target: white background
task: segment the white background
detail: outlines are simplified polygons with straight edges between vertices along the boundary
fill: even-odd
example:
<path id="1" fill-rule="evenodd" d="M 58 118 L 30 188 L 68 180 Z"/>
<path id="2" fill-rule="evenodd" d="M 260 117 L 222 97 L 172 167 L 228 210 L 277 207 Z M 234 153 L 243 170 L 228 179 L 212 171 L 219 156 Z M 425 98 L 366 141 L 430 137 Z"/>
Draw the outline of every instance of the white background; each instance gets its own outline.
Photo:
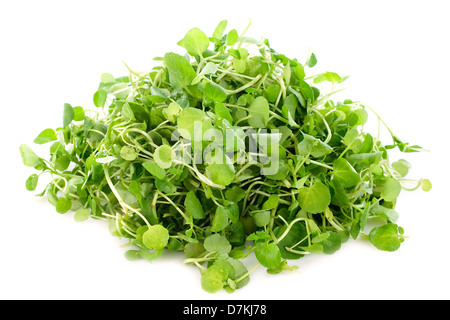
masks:
<path id="1" fill-rule="evenodd" d="M 5 299 L 450 299 L 450 276 L 449 235 L 450 219 L 449 200 L 449 92 L 450 88 L 449 1 L 420 1 L 182 1 L 16 1 L 1 1 L 0 12 L 1 171 L 0 244 L 0 298 Z M 249 285 L 231 295 L 224 292 L 213 295 L 203 292 L 200 285 L 200 275 L 195 267 L 182 265 L 183 255 L 170 253 L 152 264 L 143 261 L 129 262 L 124 257 L 123 240 L 110 236 L 104 222 L 91 220 L 77 225 L 70 214 L 58 215 L 45 198 L 39 199 L 25 189 L 25 180 L 34 170 L 22 165 L 18 150 L 20 143 L 30 144 L 42 129 L 61 126 L 63 103 L 92 107 L 92 96 L 104 71 L 119 76 L 125 74 L 124 61 L 133 69 L 148 70 L 155 64 L 152 58 L 168 51 L 182 52 L 176 44 L 190 28 L 197 26 L 210 35 L 220 20 L 229 19 L 229 27 L 243 31 L 250 17 L 254 21 L 246 36 L 269 38 L 272 47 L 303 62 L 309 47 L 315 52 L 319 62 L 312 72 L 329 71 L 352 76 L 345 83 L 346 90 L 342 97 L 362 101 L 374 108 L 403 140 L 426 147 L 430 152 L 403 156 L 412 163 L 411 178 L 428 178 L 434 183 L 432 192 L 403 192 L 398 201 L 399 221 L 409 238 L 398 252 L 392 253 L 378 251 L 364 241 L 348 241 L 337 254 L 309 256 L 296 262 L 299 272 L 270 276 L 262 268 L 253 272 Z M 47 145 L 35 149 L 42 157 L 46 156 Z M 249 259 L 248 268 L 252 267 L 254 260 Z"/>

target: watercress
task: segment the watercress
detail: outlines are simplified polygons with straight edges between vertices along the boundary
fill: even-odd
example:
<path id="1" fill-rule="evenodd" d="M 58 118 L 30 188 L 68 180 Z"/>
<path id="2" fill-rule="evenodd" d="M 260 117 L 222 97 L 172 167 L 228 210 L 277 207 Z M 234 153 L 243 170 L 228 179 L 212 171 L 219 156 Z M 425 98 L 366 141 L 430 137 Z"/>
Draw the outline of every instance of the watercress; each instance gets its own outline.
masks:
<path id="1" fill-rule="evenodd" d="M 411 165 L 404 158 L 391 162 L 388 150 L 396 148 L 405 153 L 421 151 L 421 147 L 403 142 L 386 126 L 392 138 L 392 144 L 384 145 L 377 136 L 362 131 L 371 111 L 384 124 L 380 117 L 366 104 L 348 99 L 340 102 L 331 99 L 346 78 L 333 72 L 309 73 L 317 63 L 317 56 L 311 52 L 304 64 L 271 48 L 268 39 L 258 40 L 246 37 L 233 29 L 227 32 L 227 20 L 220 22 L 210 37 L 198 28 L 190 29 L 178 44 L 186 50 L 185 55 L 169 52 L 156 60 L 161 62 L 148 72 L 139 73 L 129 69 L 128 75 L 116 77 L 109 73 L 103 74 L 93 96 L 94 110 L 64 103 L 61 127 L 41 131 L 33 141 L 37 144 L 48 144 L 50 153 L 41 158 L 24 143 L 19 149 L 24 165 L 37 169 L 26 181 L 26 190 L 35 191 L 42 175 L 50 175 L 50 181 L 40 193 L 62 214 L 72 211 L 77 222 L 95 219 L 107 221 L 111 234 L 127 240 L 131 249 L 125 253 L 129 260 L 144 259 L 150 261 L 160 258 L 165 249 L 185 252 L 185 263 L 200 268 L 202 289 L 213 293 L 224 289 L 231 292 L 246 285 L 252 272 L 262 265 L 271 274 L 294 270 L 298 266 L 289 266 L 288 261 L 310 254 L 333 254 L 350 238 L 367 237 L 376 248 L 386 251 L 396 251 L 405 238 L 403 229 L 396 224 L 398 216 L 395 205 L 402 190 L 431 190 L 431 182 L 426 179 L 415 180 L 407 178 Z M 242 261 L 253 252 L 259 262 L 249 270 Z M 377 221 L 375 228 L 370 221 Z"/>

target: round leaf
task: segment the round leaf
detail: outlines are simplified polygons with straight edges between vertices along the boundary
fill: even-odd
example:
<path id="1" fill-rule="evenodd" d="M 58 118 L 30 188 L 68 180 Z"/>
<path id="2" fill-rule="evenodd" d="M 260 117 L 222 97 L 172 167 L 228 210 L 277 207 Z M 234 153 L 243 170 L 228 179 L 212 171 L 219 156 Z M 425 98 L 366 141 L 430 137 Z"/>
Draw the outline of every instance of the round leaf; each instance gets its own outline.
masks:
<path id="1" fill-rule="evenodd" d="M 77 222 L 81 222 L 85 221 L 89 219 L 91 213 L 89 209 L 85 208 L 82 208 L 82 209 L 77 210 L 74 215 L 74 220 Z"/>
<path id="2" fill-rule="evenodd" d="M 168 244 L 169 238 L 169 233 L 167 229 L 163 226 L 161 225 L 154 225 L 149 227 L 147 231 L 143 234 L 143 242 L 146 247 L 151 250 L 159 250 L 164 249 L 167 244 Z"/>
<path id="3" fill-rule="evenodd" d="M 229 253 L 231 250 L 231 245 L 227 239 L 227 238 L 219 234 L 213 234 L 205 239 L 204 243 L 204 247 L 208 252 Z"/>
<path id="4" fill-rule="evenodd" d="M 395 224 L 389 223 L 380 227 L 376 227 L 372 229 L 369 235 L 369 240 L 377 249 L 390 252 L 398 250 L 401 244 L 404 240 L 402 236 L 399 233 L 399 227 Z"/>
<path id="5" fill-rule="evenodd" d="M 154 156 L 154 160 L 162 169 L 166 169 L 170 167 L 172 164 L 172 148 L 166 145 L 160 145 L 155 151 Z"/>
<path id="6" fill-rule="evenodd" d="M 277 245 L 274 243 L 266 244 L 268 243 L 258 243 L 255 249 L 255 253 L 256 257 L 261 264 L 262 265 L 267 268 L 274 268 L 278 266 L 280 264 L 281 260 L 281 254 L 279 249 Z"/>
<path id="7" fill-rule="evenodd" d="M 390 202 L 396 200 L 401 191 L 402 188 L 400 183 L 397 179 L 390 177 L 386 179 L 386 180 L 381 193 L 381 197 L 386 201 Z"/>
<path id="8" fill-rule="evenodd" d="M 331 195 L 328 187 L 319 181 L 316 181 L 313 186 L 307 188 L 303 188 L 299 190 L 298 200 L 301 207 L 308 212 L 313 213 L 319 213 L 324 211 L 329 205 L 331 201 Z"/>

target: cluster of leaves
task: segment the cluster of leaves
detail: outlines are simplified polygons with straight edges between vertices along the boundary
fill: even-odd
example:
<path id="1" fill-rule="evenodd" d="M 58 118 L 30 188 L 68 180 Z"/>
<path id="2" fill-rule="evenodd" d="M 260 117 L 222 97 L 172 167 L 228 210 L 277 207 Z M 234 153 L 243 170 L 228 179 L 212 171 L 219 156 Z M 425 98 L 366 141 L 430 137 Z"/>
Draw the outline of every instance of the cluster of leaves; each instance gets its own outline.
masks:
<path id="1" fill-rule="evenodd" d="M 362 130 L 368 118 L 367 106 L 354 101 L 333 102 L 330 98 L 344 78 L 330 71 L 306 77 L 306 72 L 318 62 L 313 52 L 303 64 L 272 49 L 268 40 L 258 41 L 240 34 L 234 29 L 226 33 L 227 21 L 221 21 L 210 38 L 198 28 L 192 28 L 179 43 L 188 53 L 184 56 L 171 52 L 154 60 L 163 61 L 149 72 L 141 73 L 130 70 L 128 76 L 118 78 L 105 73 L 93 98 L 96 109 L 90 110 L 65 104 L 62 127 L 42 131 L 34 141 L 38 144 L 51 143 L 48 159 L 40 158 L 26 145 L 20 145 L 23 163 L 41 172 L 28 177 L 25 188 L 34 192 L 41 174 L 50 174 L 51 179 L 39 196 L 46 196 L 58 213 L 75 212 L 74 219 L 79 222 L 90 218 L 107 220 L 112 235 L 128 239 L 132 249 L 126 252 L 126 258 L 152 261 L 160 257 L 165 250 L 184 251 L 185 263 L 197 266 L 201 272 L 201 285 L 207 292 L 233 291 L 247 284 L 251 272 L 261 265 L 272 274 L 296 269 L 286 262 L 310 254 L 334 254 L 348 238 L 367 237 L 379 250 L 396 251 L 404 239 L 403 229 L 397 225 L 396 201 L 402 189 L 431 189 L 431 183 L 425 179 L 417 180 L 414 188 L 405 187 L 411 180 L 405 178 L 411 165 L 405 160 L 389 161 L 388 150 L 396 147 L 403 152 L 420 151 L 420 147 L 401 142 L 388 127 L 394 143 L 384 147 L 379 139 Z M 256 131 L 276 129 L 282 134 L 279 141 L 264 151 L 277 154 L 277 173 L 264 175 L 267 164 L 251 160 L 254 155 L 245 148 L 250 141 L 243 131 L 250 129 Z M 235 136 L 232 142 L 201 139 L 194 134 L 194 121 L 202 123 L 202 129 L 230 130 Z M 207 159 L 198 165 L 194 148 L 186 149 L 187 144 L 205 154 L 209 150 L 222 150 L 223 163 Z M 254 252 L 259 263 L 249 271 L 242 260 Z M 369 221 L 378 221 L 378 225 L 364 233 Z M 183 154 L 182 160 L 173 158 L 174 150 Z M 182 133 L 174 142 L 173 135 L 178 129 Z M 249 161 L 238 162 L 243 157 Z M 322 93 L 328 87 L 329 93 Z"/>

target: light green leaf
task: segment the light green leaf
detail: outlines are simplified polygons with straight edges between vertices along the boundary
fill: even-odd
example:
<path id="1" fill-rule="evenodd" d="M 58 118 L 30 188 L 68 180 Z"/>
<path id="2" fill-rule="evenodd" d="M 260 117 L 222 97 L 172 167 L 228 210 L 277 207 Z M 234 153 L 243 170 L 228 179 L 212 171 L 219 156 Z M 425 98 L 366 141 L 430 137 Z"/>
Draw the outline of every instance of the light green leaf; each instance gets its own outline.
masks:
<path id="1" fill-rule="evenodd" d="M 219 22 L 219 23 L 215 29 L 213 33 L 212 37 L 217 39 L 221 39 L 226 28 L 228 22 L 227 20 L 223 20 Z"/>
<path id="2" fill-rule="evenodd" d="M 105 90 L 101 89 L 100 89 L 94 94 L 93 99 L 94 105 L 97 107 L 104 107 L 105 104 L 107 99 L 107 93 Z"/>
<path id="3" fill-rule="evenodd" d="M 216 102 L 214 111 L 216 115 L 219 119 L 224 119 L 228 121 L 231 125 L 233 123 L 233 119 L 228 108 L 223 104 L 221 103 L 217 103 Z"/>
<path id="4" fill-rule="evenodd" d="M 430 191 L 432 189 L 432 185 L 431 181 L 427 179 L 423 179 L 421 185 L 422 190 L 426 192 Z"/>
<path id="5" fill-rule="evenodd" d="M 308 212 L 313 213 L 317 213 L 324 212 L 330 204 L 331 200 L 331 195 L 329 190 L 327 186 L 325 186 L 322 182 L 316 181 L 311 187 L 307 188 L 305 187 L 299 190 L 298 199 L 299 203 L 302 208 Z"/>
<path id="6" fill-rule="evenodd" d="M 38 182 L 38 180 L 39 176 L 37 174 L 33 174 L 29 176 L 29 177 L 26 181 L 26 189 L 29 191 L 33 191 L 36 189 Z"/>
<path id="7" fill-rule="evenodd" d="M 82 222 L 88 220 L 91 214 L 91 211 L 87 208 L 84 208 L 77 210 L 74 215 L 74 219 L 76 223 Z"/>
<path id="8" fill-rule="evenodd" d="M 392 223 L 389 223 L 380 227 L 376 227 L 372 229 L 369 235 L 369 239 L 372 244 L 378 249 L 384 251 L 392 252 L 397 250 L 400 248 L 401 244 L 404 240 L 404 238 L 402 235 L 402 230 L 397 225 Z"/>
<path id="9" fill-rule="evenodd" d="M 346 159 L 341 158 L 336 160 L 333 164 L 333 175 L 334 179 L 338 181 L 344 188 L 349 188 L 355 186 L 361 179 L 359 175 Z"/>
<path id="10" fill-rule="evenodd" d="M 299 155 L 303 156 L 307 156 L 309 154 L 314 157 L 318 158 L 328 154 L 331 153 L 332 149 L 329 145 L 314 137 L 307 134 L 303 133 L 304 139 L 299 143 L 297 148 Z"/>
<path id="11" fill-rule="evenodd" d="M 280 250 L 276 244 L 274 243 L 266 244 L 268 243 L 257 243 L 255 250 L 255 253 L 256 257 L 261 264 L 262 265 L 267 268 L 274 268 L 278 266 L 281 262 L 281 254 Z"/>
<path id="12" fill-rule="evenodd" d="M 231 29 L 227 36 L 226 42 L 227 46 L 232 46 L 238 41 L 239 37 L 238 33 L 236 29 Z"/>
<path id="13" fill-rule="evenodd" d="M 194 141 L 203 141 L 203 135 L 207 130 L 212 128 L 212 122 L 210 118 L 206 114 L 204 111 L 196 108 L 189 107 L 182 110 L 178 116 L 177 121 L 179 132 L 181 136 L 189 140 Z"/>
<path id="14" fill-rule="evenodd" d="M 120 155 L 124 160 L 131 161 L 135 160 L 138 156 L 139 153 L 137 152 L 135 148 L 129 146 L 125 146 L 121 148 Z"/>
<path id="15" fill-rule="evenodd" d="M 35 138 L 34 143 L 39 144 L 44 144 L 48 142 L 57 140 L 57 137 L 55 131 L 52 129 L 45 129 Z"/>
<path id="16" fill-rule="evenodd" d="M 155 177 L 162 180 L 163 179 L 166 177 L 166 173 L 164 169 L 163 169 L 154 162 L 155 161 L 150 160 L 142 163 L 143 167 L 151 174 Z"/>
<path id="17" fill-rule="evenodd" d="M 233 182 L 235 174 L 235 170 L 233 164 L 225 162 L 223 163 L 213 163 L 209 164 L 206 168 L 206 176 L 214 183 L 222 186 L 226 186 Z"/>
<path id="18" fill-rule="evenodd" d="M 208 99 L 219 103 L 225 101 L 227 97 L 227 92 L 219 85 L 213 82 L 208 82 L 205 87 L 204 89 L 204 93 Z"/>
<path id="19" fill-rule="evenodd" d="M 386 179 L 385 183 L 381 192 L 381 197 L 386 201 L 390 202 L 396 200 L 402 189 L 402 187 L 400 183 L 397 179 L 390 177 Z"/>
<path id="20" fill-rule="evenodd" d="M 253 217 L 256 226 L 261 227 L 267 226 L 270 222 L 271 218 L 271 215 L 270 211 L 258 211 Z"/>
<path id="21" fill-rule="evenodd" d="M 85 113 L 83 108 L 80 106 L 78 106 L 73 108 L 74 112 L 74 121 L 83 121 L 85 117 Z"/>
<path id="22" fill-rule="evenodd" d="M 175 88 L 180 89 L 184 88 L 191 84 L 192 80 L 196 77 L 196 73 L 189 62 L 186 58 L 175 53 L 170 52 L 165 54 L 164 58 L 164 62 L 166 66 L 169 73 L 169 78 L 170 82 Z"/>
<path id="23" fill-rule="evenodd" d="M 23 164 L 30 167 L 35 167 L 41 163 L 40 159 L 32 150 L 29 146 L 25 144 L 21 144 L 19 148 L 20 153 L 22 158 Z"/>
<path id="24" fill-rule="evenodd" d="M 104 73 L 102 74 L 100 79 L 101 83 L 106 84 L 115 83 L 115 78 L 112 74 L 108 73 Z"/>
<path id="25" fill-rule="evenodd" d="M 227 209 L 224 207 L 218 206 L 215 212 L 211 225 L 211 231 L 214 232 L 219 232 L 225 228 L 228 224 L 228 218 L 229 214 Z"/>
<path id="26" fill-rule="evenodd" d="M 408 173 L 411 166 L 409 162 L 403 159 L 401 159 L 397 161 L 392 163 L 391 165 L 393 169 L 399 173 L 401 177 L 405 177 Z"/>
<path id="27" fill-rule="evenodd" d="M 71 105 L 67 103 L 64 104 L 63 121 L 63 128 L 67 127 L 72 121 L 74 118 L 74 111 Z"/>
<path id="28" fill-rule="evenodd" d="M 342 81 L 342 78 L 337 74 L 333 72 L 326 72 L 314 78 L 314 83 L 318 84 L 319 83 L 326 81 L 334 83 L 338 83 Z"/>
<path id="29" fill-rule="evenodd" d="M 269 121 L 269 105 L 267 99 L 261 96 L 258 96 L 253 102 L 248 109 L 249 115 L 251 115 L 251 117 L 248 121 L 249 124 L 254 128 L 266 128 Z"/>
<path id="30" fill-rule="evenodd" d="M 154 226 L 150 226 L 148 230 L 143 234 L 143 242 L 146 247 L 151 250 L 160 250 L 164 249 L 167 244 L 169 240 L 169 233 L 167 229 L 163 226 L 161 225 L 152 225 Z"/>
<path id="31" fill-rule="evenodd" d="M 186 209 L 187 214 L 191 216 L 195 219 L 204 219 L 206 215 L 201 204 L 194 191 L 189 191 L 186 196 L 184 203 L 184 205 Z"/>
<path id="32" fill-rule="evenodd" d="M 172 149 L 170 146 L 166 145 L 162 145 L 157 148 L 156 149 L 154 153 L 154 160 L 158 166 L 164 169 L 171 167 L 172 163 Z"/>
<path id="33" fill-rule="evenodd" d="M 205 33 L 198 28 L 193 28 L 188 31 L 184 38 L 181 40 L 179 44 L 186 49 L 188 53 L 192 56 L 201 56 L 208 48 L 209 44 L 209 40 Z"/>
<path id="34" fill-rule="evenodd" d="M 58 213 L 63 214 L 67 212 L 71 209 L 72 204 L 70 199 L 64 198 L 59 198 L 55 204 L 56 210 Z"/>
<path id="35" fill-rule="evenodd" d="M 219 234 L 213 234 L 205 239 L 204 242 L 204 248 L 209 252 L 213 252 L 224 253 L 226 254 L 230 252 L 232 247 L 226 237 Z"/>

